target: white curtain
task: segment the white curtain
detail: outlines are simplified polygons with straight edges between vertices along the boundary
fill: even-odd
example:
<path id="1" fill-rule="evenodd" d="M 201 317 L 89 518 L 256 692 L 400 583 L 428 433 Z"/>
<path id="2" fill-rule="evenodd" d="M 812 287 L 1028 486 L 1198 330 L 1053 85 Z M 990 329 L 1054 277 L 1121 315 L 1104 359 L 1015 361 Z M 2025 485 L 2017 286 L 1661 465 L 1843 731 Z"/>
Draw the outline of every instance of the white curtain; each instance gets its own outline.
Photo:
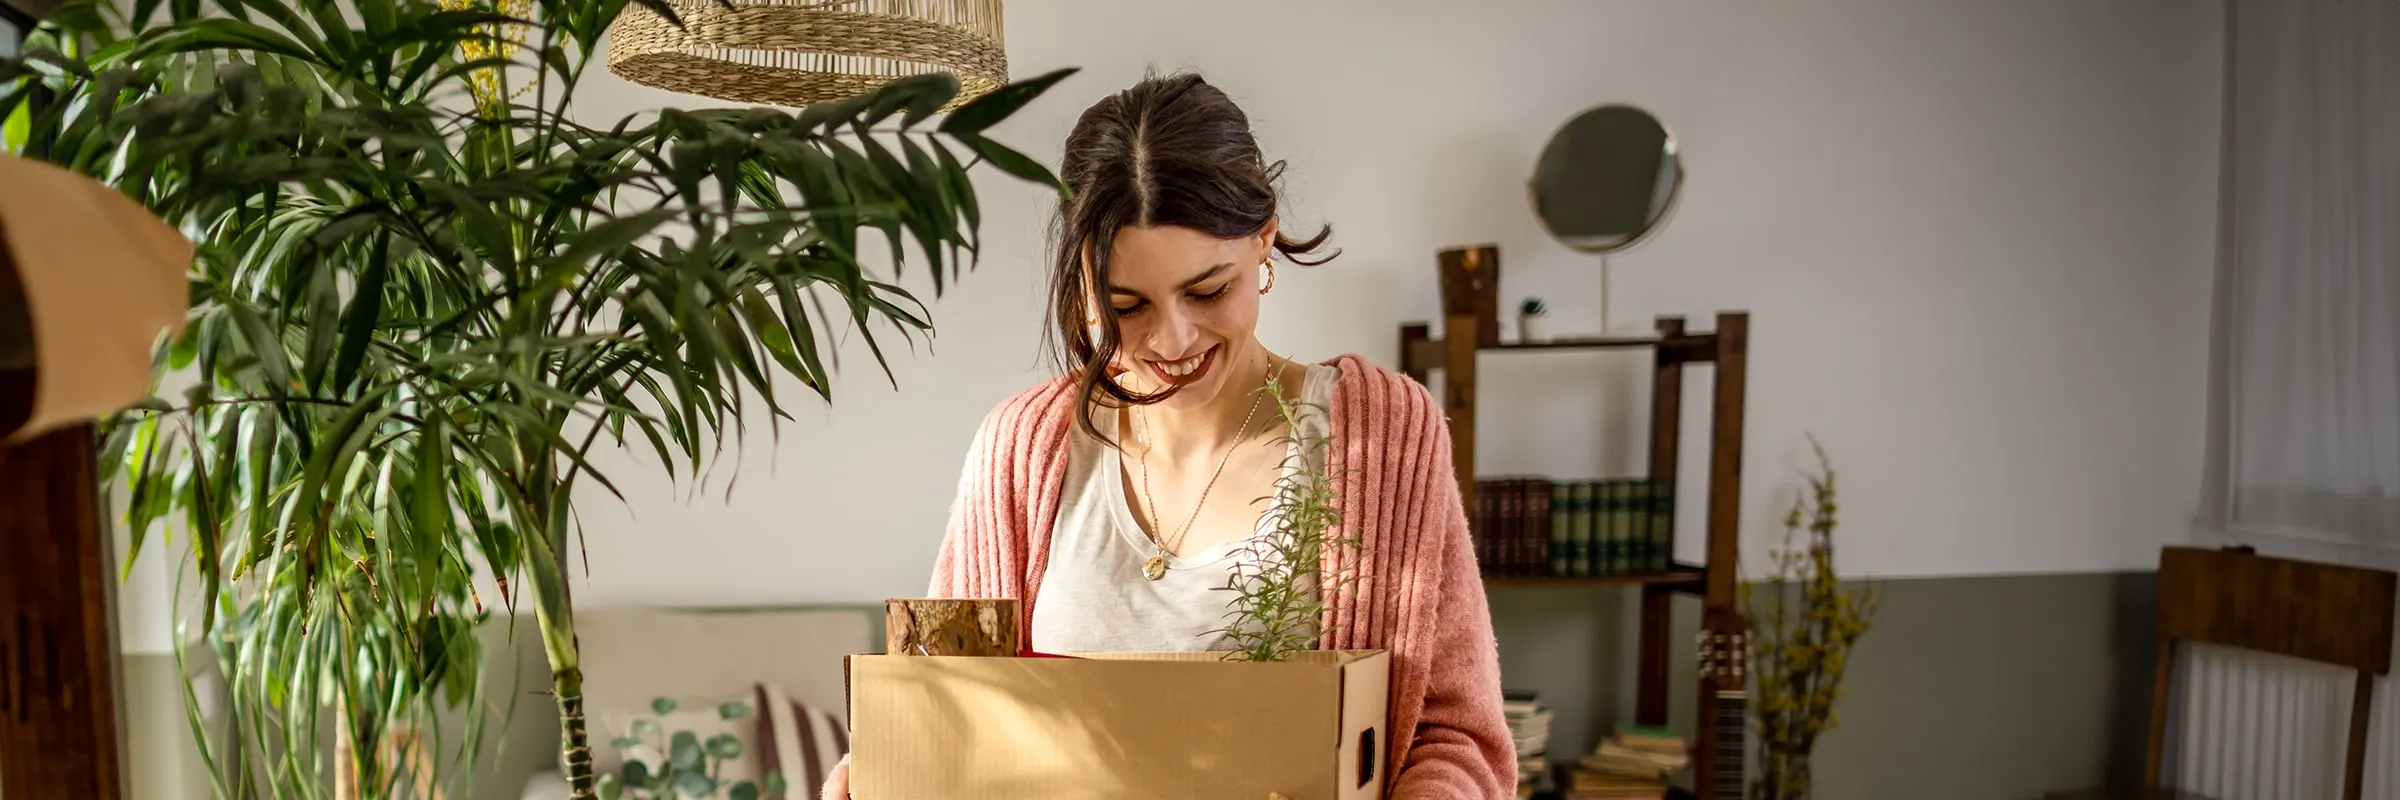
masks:
<path id="1" fill-rule="evenodd" d="M 2286 2 L 2245 0 L 2230 3 L 2223 260 L 2219 277 L 2210 507 L 2202 528 L 2222 540 L 2257 545 L 2262 551 L 2346 563 L 2400 568 L 2400 3 L 2380 0 Z"/>
<path id="2" fill-rule="evenodd" d="M 2400 3 L 2384 0 L 2229 0 L 2222 251 L 2217 290 L 2208 475 L 2200 538 L 2210 543 L 2253 545 L 2266 554 L 2373 567 L 2400 568 Z M 2176 703 L 2182 711 L 2170 784 L 2230 800 L 2321 800 L 2336 797 L 2352 694 L 2348 672 L 2297 660 L 2227 648 L 2194 647 L 2183 660 Z M 2400 799 L 2400 692 L 2388 677 L 2376 683 L 2364 797 Z"/>

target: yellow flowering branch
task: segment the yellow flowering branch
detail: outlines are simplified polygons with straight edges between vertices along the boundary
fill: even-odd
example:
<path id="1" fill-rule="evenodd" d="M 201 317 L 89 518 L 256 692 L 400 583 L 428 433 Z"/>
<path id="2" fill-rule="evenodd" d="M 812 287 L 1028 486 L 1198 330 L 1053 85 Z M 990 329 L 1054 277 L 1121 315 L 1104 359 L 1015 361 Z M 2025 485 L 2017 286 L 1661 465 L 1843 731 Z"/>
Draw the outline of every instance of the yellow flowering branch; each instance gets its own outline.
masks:
<path id="1" fill-rule="evenodd" d="M 1773 576 L 1762 584 L 1743 586 L 1743 605 L 1754 626 L 1751 643 L 1757 688 L 1753 709 L 1760 731 L 1764 762 L 1751 788 L 1752 800 L 1806 800 L 1811 782 L 1810 755 L 1819 736 L 1839 725 L 1834 710 L 1852 646 L 1869 628 L 1881 598 L 1874 586 L 1843 588 L 1835 569 L 1833 534 L 1838 526 L 1836 473 L 1821 444 L 1810 438 L 1820 469 L 1808 476 L 1808 489 L 1797 496 L 1785 517 L 1782 546 L 1769 550 Z"/>

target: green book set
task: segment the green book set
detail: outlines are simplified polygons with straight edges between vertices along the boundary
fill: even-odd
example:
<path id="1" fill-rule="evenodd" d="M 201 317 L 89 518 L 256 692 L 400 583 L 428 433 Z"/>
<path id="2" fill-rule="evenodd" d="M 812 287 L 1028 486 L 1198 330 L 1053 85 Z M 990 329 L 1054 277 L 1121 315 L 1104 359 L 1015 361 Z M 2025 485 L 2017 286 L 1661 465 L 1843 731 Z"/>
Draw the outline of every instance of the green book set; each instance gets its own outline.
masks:
<path id="1" fill-rule="evenodd" d="M 1473 519 L 1479 559 L 1484 576 L 1515 578 L 1561 577 L 1568 578 L 1664 573 L 1673 567 L 1673 494 L 1668 482 L 1649 479 L 1610 479 L 1559 481 L 1543 478 L 1509 477 L 1479 480 Z"/>

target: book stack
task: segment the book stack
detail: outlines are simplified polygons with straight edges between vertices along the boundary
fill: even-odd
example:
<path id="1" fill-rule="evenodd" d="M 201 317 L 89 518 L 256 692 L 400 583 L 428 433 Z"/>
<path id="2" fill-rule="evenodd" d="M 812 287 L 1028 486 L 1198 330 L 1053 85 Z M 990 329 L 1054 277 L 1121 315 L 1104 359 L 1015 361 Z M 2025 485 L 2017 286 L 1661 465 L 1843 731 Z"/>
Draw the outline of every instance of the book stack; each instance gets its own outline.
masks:
<path id="1" fill-rule="evenodd" d="M 1689 745 L 1680 737 L 1659 728 L 1623 727 L 1598 746 L 1593 753 L 1580 758 L 1569 774 L 1569 785 L 1563 795 L 1566 800 L 1663 800 L 1667 795 L 1669 777 L 1689 766 Z"/>
<path id="2" fill-rule="evenodd" d="M 1667 482 L 1648 479 L 1561 481 L 1532 477 L 1504 477 L 1479 480 L 1471 516 L 1479 563 L 1486 578 L 1591 577 L 1668 572 L 1673 567 L 1673 494 Z"/>
<path id="3" fill-rule="evenodd" d="M 1509 692 L 1504 697 L 1504 710 L 1518 760 L 1516 795 L 1520 798 L 1530 798 L 1539 790 L 1543 777 L 1548 770 L 1547 747 L 1553 712 L 1541 705 L 1536 694 L 1531 692 Z"/>

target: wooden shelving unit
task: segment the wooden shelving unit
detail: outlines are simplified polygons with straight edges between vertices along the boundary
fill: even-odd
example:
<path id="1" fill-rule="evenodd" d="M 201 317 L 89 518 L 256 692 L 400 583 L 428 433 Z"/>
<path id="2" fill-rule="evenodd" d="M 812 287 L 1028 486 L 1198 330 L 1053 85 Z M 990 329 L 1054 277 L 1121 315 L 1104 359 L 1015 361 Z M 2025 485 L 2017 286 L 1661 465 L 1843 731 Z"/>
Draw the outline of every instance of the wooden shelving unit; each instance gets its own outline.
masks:
<path id="1" fill-rule="evenodd" d="M 1545 350 L 1647 349 L 1654 353 L 1648 475 L 1682 497 L 1683 489 L 1675 486 L 1683 448 L 1682 406 L 1685 367 L 1707 367 L 1715 370 L 1705 493 L 1706 563 L 1698 565 L 1678 564 L 1667 573 L 1565 578 L 1487 578 L 1488 587 L 1641 586 L 1642 594 L 1636 723 L 1663 726 L 1668 719 L 1670 629 L 1675 594 L 1697 594 L 1704 612 L 1735 607 L 1738 563 L 1748 313 L 1723 311 L 1716 316 L 1714 331 L 1690 332 L 1679 315 L 1656 318 L 1656 336 L 1557 340 L 1527 344 L 1490 344 L 1477 342 L 1481 320 L 1475 314 L 1447 315 L 1438 340 L 1424 323 L 1402 325 L 1400 332 L 1401 371 L 1426 384 L 1434 371 L 1442 372 L 1443 401 L 1453 444 L 1454 466 L 1465 506 L 1472 509 L 1476 490 L 1477 362 L 1482 354 Z M 1714 753 L 1716 696 L 1703 688 L 1696 696 L 1698 753 Z M 1740 800 L 1712 797 L 1710 776 L 1701 773 L 1695 783 L 1699 800 Z M 1707 771 L 1704 757 L 1695 766 Z"/>

